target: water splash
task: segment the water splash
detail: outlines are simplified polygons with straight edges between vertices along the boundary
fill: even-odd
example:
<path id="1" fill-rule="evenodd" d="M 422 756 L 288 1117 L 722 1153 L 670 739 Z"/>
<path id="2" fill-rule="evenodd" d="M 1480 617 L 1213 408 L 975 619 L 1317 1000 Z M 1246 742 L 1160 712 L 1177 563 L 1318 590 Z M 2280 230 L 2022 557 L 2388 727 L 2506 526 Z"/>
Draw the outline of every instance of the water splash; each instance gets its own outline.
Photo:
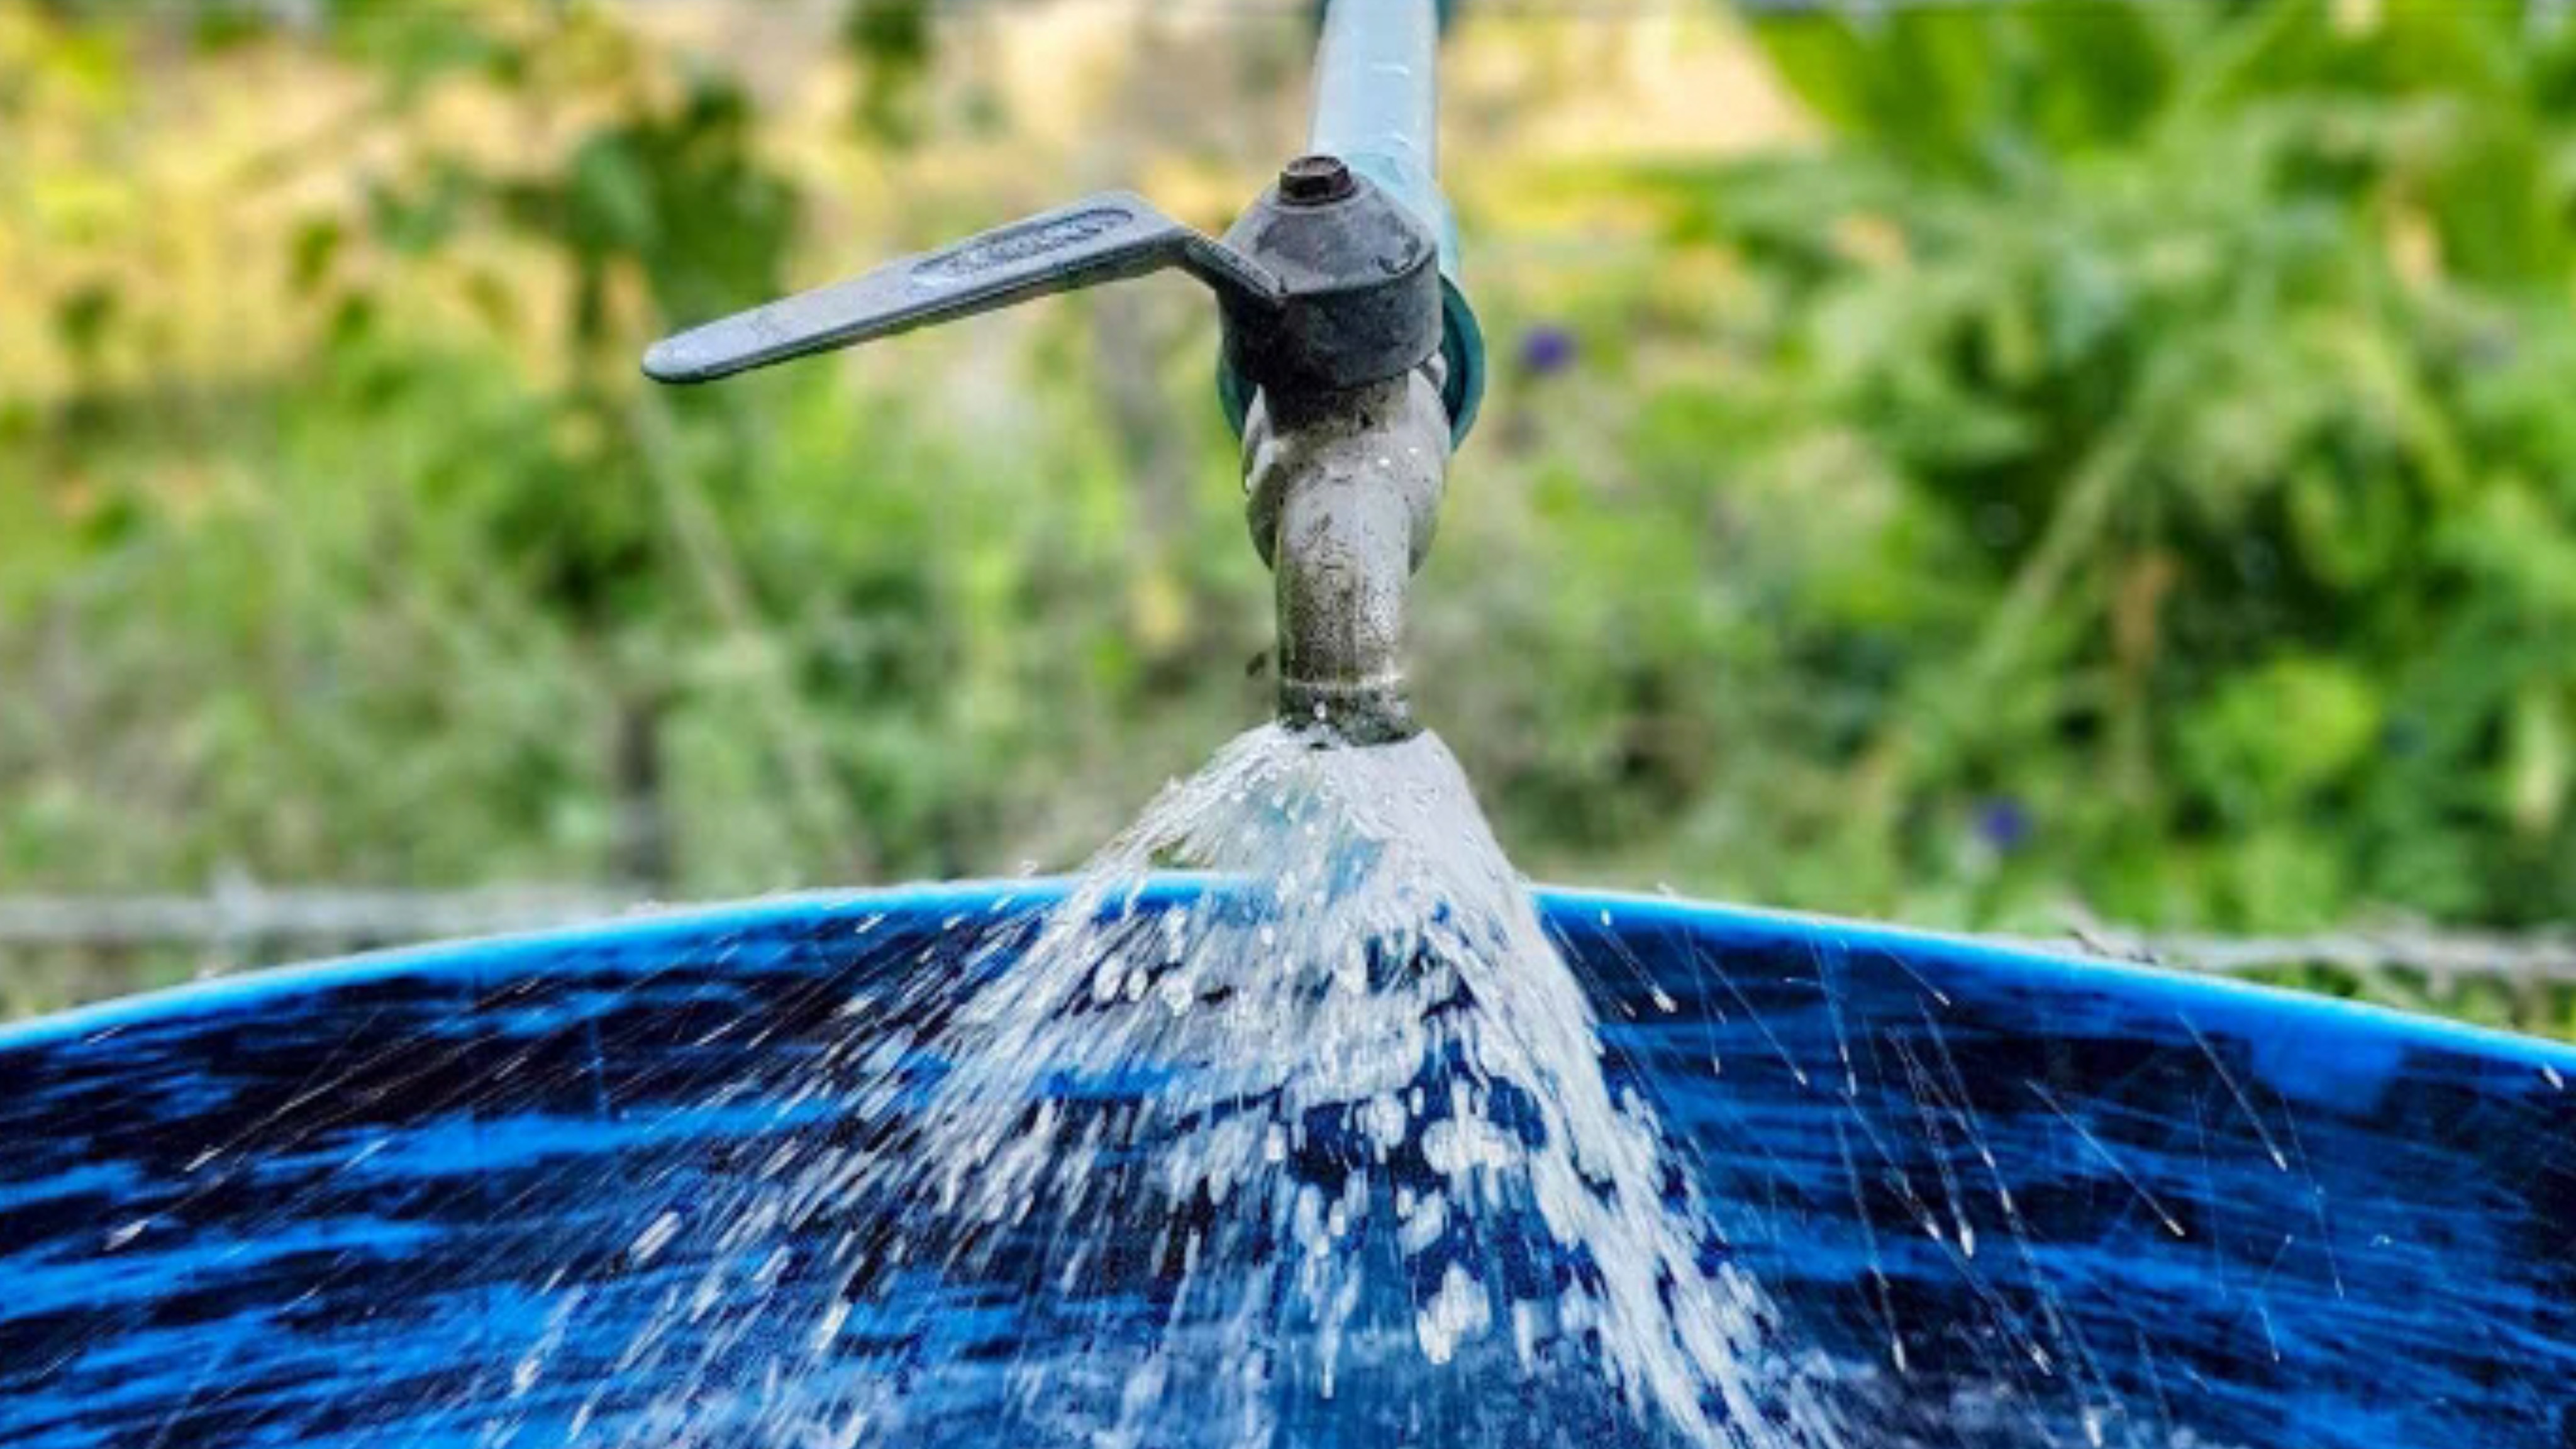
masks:
<path id="1" fill-rule="evenodd" d="M 919 1034 L 870 1029 L 889 1004 L 866 1002 L 816 1075 L 817 1104 L 840 1126 L 828 1143 L 781 1147 L 741 1197 L 691 1214 L 719 1237 L 704 1278 L 666 1289 L 667 1304 L 617 1361 L 661 1385 L 643 1421 L 658 1442 L 825 1444 L 1000 1442 L 1124 1449 L 1187 1445 L 1676 1443 L 1702 1449 L 1808 1449 L 1841 1443 L 1817 1372 L 1784 1350 L 1763 1293 L 1733 1264 L 1645 1101 L 1613 1092 L 1588 1002 L 1438 739 L 1329 751 L 1275 726 L 1241 736 L 1103 852 L 1029 937 L 996 945 L 982 984 L 912 983 Z M 687 1363 L 662 1363 L 668 1324 L 726 1319 Z M 1148 878 L 1175 868 L 1202 872 L 1196 893 L 1149 900 Z M 648 1259 L 674 1232 L 659 1218 L 628 1256 Z"/>

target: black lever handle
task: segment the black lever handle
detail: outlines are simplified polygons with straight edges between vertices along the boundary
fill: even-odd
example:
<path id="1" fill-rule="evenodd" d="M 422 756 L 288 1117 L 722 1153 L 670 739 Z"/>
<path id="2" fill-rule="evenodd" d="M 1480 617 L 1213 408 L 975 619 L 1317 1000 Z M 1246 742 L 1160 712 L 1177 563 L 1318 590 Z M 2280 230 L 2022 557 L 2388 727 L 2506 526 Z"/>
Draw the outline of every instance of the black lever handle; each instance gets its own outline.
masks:
<path id="1" fill-rule="evenodd" d="M 1133 193 L 1113 190 L 983 233 L 946 248 L 897 260 L 858 277 L 786 298 L 667 337 L 647 351 L 642 369 L 658 382 L 694 383 L 963 317 L 1042 296 L 1179 266 L 1212 287 L 1230 308 L 1270 309 L 1282 301 L 1284 285 L 1267 267 L 1173 220 Z"/>

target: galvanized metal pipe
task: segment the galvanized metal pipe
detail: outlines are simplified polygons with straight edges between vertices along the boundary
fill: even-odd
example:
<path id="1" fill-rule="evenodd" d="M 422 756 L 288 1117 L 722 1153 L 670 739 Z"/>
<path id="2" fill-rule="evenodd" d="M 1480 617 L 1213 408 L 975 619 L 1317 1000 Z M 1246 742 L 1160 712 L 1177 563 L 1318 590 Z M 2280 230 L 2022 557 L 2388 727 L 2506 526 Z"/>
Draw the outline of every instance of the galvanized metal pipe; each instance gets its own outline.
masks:
<path id="1" fill-rule="evenodd" d="M 1327 9 L 1317 55 L 1315 100 L 1308 150 L 1338 157 L 1403 203 L 1441 239 L 1444 275 L 1452 274 L 1454 228 L 1437 183 L 1437 52 L 1440 27 L 1437 0 L 1332 0 Z"/>
<path id="2" fill-rule="evenodd" d="M 1450 418 L 1453 445 L 1471 430 L 1484 391 L 1485 363 L 1481 329 L 1464 292 L 1457 229 L 1438 179 L 1438 45 L 1452 6 L 1445 0 L 1328 0 L 1318 50 L 1309 151 L 1338 157 L 1397 201 L 1426 226 L 1437 242 L 1443 297 L 1443 401 Z"/>

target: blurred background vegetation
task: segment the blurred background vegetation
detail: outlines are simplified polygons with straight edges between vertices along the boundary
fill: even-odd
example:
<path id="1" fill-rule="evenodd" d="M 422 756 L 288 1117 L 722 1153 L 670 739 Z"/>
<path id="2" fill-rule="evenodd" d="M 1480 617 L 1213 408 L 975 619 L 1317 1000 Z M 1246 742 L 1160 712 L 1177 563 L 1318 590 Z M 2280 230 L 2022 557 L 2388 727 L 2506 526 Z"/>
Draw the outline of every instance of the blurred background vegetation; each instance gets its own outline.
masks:
<path id="1" fill-rule="evenodd" d="M 1268 582 L 1245 538 L 1205 305 L 1185 282 L 1113 288 L 683 395 L 647 390 L 634 358 L 660 332 L 1106 185 L 1133 185 L 1215 230 L 1301 137 L 1310 36 L 1305 0 L 0 2 L 0 896 L 195 893 L 228 879 L 348 888 L 573 883 L 675 898 L 1068 866 L 1267 705 Z M 2532 932 L 2576 916 L 2576 9 L 2546 0 L 1722 7 L 1710 0 L 1464 1 L 1446 65 L 1447 170 L 1496 372 L 1417 596 L 1419 705 L 1466 762 L 1506 844 L 1531 874 L 1977 929 L 2055 931 L 2073 908 L 2154 929 L 2281 933 L 2393 918 Z M 0 955 L 0 1011 L 38 1009 L 203 967 L 189 950 L 20 946 Z M 2486 990 L 2310 970 L 2290 978 L 2552 1031 L 2576 1031 L 2576 1000 L 2526 983 Z"/>

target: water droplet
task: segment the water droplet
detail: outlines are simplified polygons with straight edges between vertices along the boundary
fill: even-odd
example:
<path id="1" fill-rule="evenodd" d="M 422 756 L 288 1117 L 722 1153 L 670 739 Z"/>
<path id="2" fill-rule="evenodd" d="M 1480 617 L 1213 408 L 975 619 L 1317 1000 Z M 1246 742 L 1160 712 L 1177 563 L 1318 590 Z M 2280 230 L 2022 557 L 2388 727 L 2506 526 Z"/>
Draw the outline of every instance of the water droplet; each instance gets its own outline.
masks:
<path id="1" fill-rule="evenodd" d="M 631 1246 L 630 1252 L 637 1265 L 648 1264 L 675 1236 L 681 1222 L 676 1212 L 666 1211 L 657 1217 L 636 1239 Z"/>

